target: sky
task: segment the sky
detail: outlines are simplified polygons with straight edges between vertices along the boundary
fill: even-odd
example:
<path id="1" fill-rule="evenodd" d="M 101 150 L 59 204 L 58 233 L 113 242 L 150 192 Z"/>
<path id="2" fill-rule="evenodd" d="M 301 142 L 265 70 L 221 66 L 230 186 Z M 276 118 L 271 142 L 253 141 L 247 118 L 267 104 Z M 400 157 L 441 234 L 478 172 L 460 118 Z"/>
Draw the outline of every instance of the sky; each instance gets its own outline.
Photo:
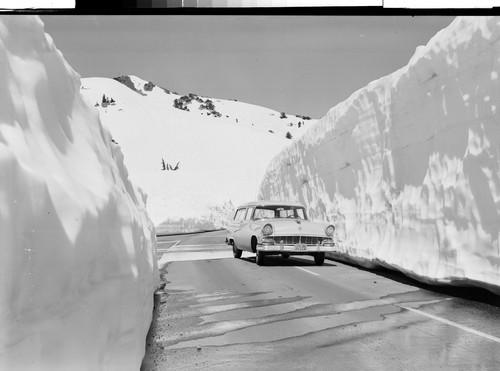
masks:
<path id="1" fill-rule="evenodd" d="M 68 62 L 83 77 L 114 77 L 124 75 L 134 75 L 180 94 L 194 93 L 215 98 L 234 99 L 293 114 L 320 118 L 330 109 L 370 82 L 387 75 L 406 65 L 418 46 L 426 44 L 437 32 L 451 23 L 454 18 L 446 16 L 238 16 L 181 15 L 117 16 L 78 16 L 44 15 L 45 31 L 50 34 Z"/>

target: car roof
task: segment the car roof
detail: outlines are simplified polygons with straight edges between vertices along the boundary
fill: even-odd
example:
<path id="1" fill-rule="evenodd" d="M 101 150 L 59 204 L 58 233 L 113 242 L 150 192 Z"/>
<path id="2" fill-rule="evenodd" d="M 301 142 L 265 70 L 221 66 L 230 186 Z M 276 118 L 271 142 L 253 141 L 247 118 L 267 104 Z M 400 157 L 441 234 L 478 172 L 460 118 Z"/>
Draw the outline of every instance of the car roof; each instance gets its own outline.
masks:
<path id="1" fill-rule="evenodd" d="M 284 201 L 276 201 L 264 200 L 260 201 L 254 201 L 242 204 L 236 208 L 240 208 L 256 206 L 292 206 L 303 207 L 305 206 L 300 203 L 296 202 Z"/>

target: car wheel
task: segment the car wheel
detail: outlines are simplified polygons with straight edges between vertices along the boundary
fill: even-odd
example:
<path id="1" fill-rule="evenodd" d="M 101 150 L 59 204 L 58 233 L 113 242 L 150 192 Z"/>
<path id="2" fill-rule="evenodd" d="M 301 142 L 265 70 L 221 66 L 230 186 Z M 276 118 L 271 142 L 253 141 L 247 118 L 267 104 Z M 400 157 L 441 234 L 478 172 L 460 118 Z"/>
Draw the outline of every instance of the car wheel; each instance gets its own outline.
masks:
<path id="1" fill-rule="evenodd" d="M 288 253 L 283 253 L 281 254 L 282 258 L 286 259 L 290 257 L 290 254 Z"/>
<path id="2" fill-rule="evenodd" d="M 262 266 L 265 264 L 265 252 L 257 250 L 256 253 L 256 261 L 257 265 Z"/>
<path id="3" fill-rule="evenodd" d="M 315 264 L 319 266 L 323 265 L 325 258 L 325 252 L 318 252 L 314 257 Z"/>
<path id="4" fill-rule="evenodd" d="M 238 258 L 237 259 L 241 258 L 242 254 L 242 250 L 240 250 L 236 247 L 236 243 L 235 245 L 234 241 L 232 246 L 233 254 L 234 258 Z"/>

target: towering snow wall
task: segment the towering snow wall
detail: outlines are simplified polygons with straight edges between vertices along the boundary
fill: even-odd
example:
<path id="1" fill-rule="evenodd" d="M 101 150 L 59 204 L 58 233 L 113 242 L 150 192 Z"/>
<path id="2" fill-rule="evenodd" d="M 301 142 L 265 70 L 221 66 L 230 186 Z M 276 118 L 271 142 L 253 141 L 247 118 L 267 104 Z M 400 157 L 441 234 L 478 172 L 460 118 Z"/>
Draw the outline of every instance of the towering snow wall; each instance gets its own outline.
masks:
<path id="1" fill-rule="evenodd" d="M 80 96 L 80 77 L 70 68 L 43 29 L 43 24 L 38 17 L 2 16 L 0 20 L 0 355 L 0 370 L 139 370 L 145 348 L 145 339 L 152 316 L 153 295 L 157 282 L 154 229 L 145 211 L 145 197 L 130 183 L 120 150 L 112 143 L 110 135 L 101 125 L 96 110 Z"/>
<path id="2" fill-rule="evenodd" d="M 500 18 L 456 18 L 452 24 L 434 36 L 425 47 L 419 47 L 407 66 L 390 75 L 373 82 L 333 108 L 297 142 L 273 159 L 260 186 L 259 198 L 299 200 L 306 204 L 311 217 L 336 222 L 339 256 L 369 266 L 383 265 L 397 269 L 426 282 L 471 284 L 483 286 L 499 292 L 500 285 Z"/>

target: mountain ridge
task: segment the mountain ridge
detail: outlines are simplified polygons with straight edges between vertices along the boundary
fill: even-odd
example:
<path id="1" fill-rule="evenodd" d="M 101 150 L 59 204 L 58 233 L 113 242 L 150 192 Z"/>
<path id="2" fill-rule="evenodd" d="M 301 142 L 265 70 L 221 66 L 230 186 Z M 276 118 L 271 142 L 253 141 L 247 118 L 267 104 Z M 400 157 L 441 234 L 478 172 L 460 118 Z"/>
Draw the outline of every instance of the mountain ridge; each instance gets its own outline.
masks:
<path id="1" fill-rule="evenodd" d="M 219 101 L 229 101 L 240 102 L 246 104 L 253 104 L 240 101 L 238 99 L 220 98 L 216 98 L 209 96 L 200 95 L 196 93 L 190 92 L 186 94 L 180 94 L 176 92 L 157 85 L 151 81 L 144 80 L 134 75 L 122 75 L 124 76 L 114 77 L 113 79 L 123 84 L 140 95 L 148 95 L 147 92 L 151 92 L 156 88 L 162 90 L 165 94 L 179 96 L 177 99 L 179 103 L 177 108 L 189 111 L 190 109 L 186 106 L 191 104 L 194 100 L 200 104 L 209 102 L 213 104 L 213 100 Z M 280 112 L 280 119 L 286 119 L 290 116 L 307 121 L 311 120 L 311 117 L 298 114 L 288 114 L 284 112 Z M 218 112 L 213 109 L 215 117 L 221 117 Z M 274 112 L 279 112 L 270 108 L 262 106 L 258 106 L 260 107 L 268 109 Z M 208 109 L 207 107 L 201 108 L 198 109 Z M 203 98 L 207 98 L 204 101 Z"/>

